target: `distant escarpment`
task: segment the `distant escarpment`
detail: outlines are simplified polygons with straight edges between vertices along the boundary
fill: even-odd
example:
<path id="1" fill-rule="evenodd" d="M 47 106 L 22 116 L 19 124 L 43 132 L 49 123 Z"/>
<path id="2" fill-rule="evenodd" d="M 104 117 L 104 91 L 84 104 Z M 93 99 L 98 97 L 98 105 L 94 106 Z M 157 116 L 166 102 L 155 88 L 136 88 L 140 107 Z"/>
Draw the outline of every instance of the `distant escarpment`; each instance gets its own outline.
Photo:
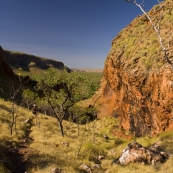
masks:
<path id="1" fill-rule="evenodd" d="M 73 70 L 75 72 L 95 72 L 102 73 L 103 71 L 103 69 L 93 68 L 71 68 L 71 70 Z"/>
<path id="2" fill-rule="evenodd" d="M 8 78 L 14 78 L 14 74 L 11 68 L 6 61 L 4 54 L 4 52 L 1 46 L 0 47 L 0 72 L 1 80 L 3 77 Z"/>
<path id="3" fill-rule="evenodd" d="M 26 71 L 31 71 L 32 68 L 38 68 L 44 70 L 49 69 L 47 68 L 53 67 L 61 70 L 64 69 L 64 64 L 61 62 L 54 60 L 43 58 L 36 56 L 23 53 L 10 51 L 4 50 L 4 52 L 5 58 L 8 64 L 13 68 L 21 68 Z"/>
<path id="4" fill-rule="evenodd" d="M 0 45 L 0 97 L 6 98 L 8 94 L 7 93 L 12 90 L 19 85 L 23 83 L 26 87 L 30 87 L 33 88 L 35 86 L 36 82 L 37 81 L 31 80 L 29 76 L 25 76 L 25 77 L 20 76 L 20 80 L 19 77 L 19 76 L 15 74 L 9 64 L 7 63 L 4 51 Z"/>
<path id="5" fill-rule="evenodd" d="M 142 136 L 147 135 L 153 136 L 163 131 L 173 130 L 173 66 L 165 61 L 163 52 L 159 43 L 156 33 L 150 23 L 144 15 L 143 15 L 136 18 L 118 34 L 112 42 L 112 47 L 105 61 L 104 74 L 101 84 L 100 90 L 95 94 L 93 98 L 99 110 L 98 117 L 107 116 L 113 116 L 119 119 L 120 123 L 118 130 L 113 128 L 112 132 L 116 134 L 120 132 L 119 134 Z M 169 57 L 171 62 L 173 62 L 173 36 L 172 32 L 173 28 L 173 0 L 167 0 L 162 3 L 154 6 L 148 13 L 156 24 L 160 23 L 160 33 L 164 39 L 163 42 L 165 45 L 169 45 Z M 164 13 L 162 17 L 162 8 Z M 162 22 L 159 22 L 160 18 Z"/>

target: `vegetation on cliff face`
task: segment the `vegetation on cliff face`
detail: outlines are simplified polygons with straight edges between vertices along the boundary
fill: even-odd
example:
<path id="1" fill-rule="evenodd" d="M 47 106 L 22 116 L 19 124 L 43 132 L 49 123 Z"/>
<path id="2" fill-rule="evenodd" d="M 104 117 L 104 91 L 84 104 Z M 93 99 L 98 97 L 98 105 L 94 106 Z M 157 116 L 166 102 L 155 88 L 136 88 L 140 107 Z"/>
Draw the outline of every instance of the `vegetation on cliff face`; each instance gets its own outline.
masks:
<path id="1" fill-rule="evenodd" d="M 144 15 L 139 16 L 132 21 L 129 25 L 122 30 L 112 42 L 112 47 L 110 52 L 108 56 L 111 55 L 121 56 L 121 62 L 123 62 L 127 68 L 136 68 L 141 67 L 147 71 L 153 68 L 160 68 L 165 62 L 164 58 L 164 54 L 160 45 L 159 40 L 155 31 L 146 16 Z M 170 61 L 173 61 L 173 57 L 170 55 L 173 55 L 173 35 L 172 31 L 173 25 L 173 3 L 171 0 L 167 0 L 160 4 L 154 6 L 148 13 L 152 20 L 157 26 L 160 25 L 160 33 L 163 39 L 164 45 L 169 46 L 169 53 Z M 105 62 L 106 65 L 108 59 Z"/>

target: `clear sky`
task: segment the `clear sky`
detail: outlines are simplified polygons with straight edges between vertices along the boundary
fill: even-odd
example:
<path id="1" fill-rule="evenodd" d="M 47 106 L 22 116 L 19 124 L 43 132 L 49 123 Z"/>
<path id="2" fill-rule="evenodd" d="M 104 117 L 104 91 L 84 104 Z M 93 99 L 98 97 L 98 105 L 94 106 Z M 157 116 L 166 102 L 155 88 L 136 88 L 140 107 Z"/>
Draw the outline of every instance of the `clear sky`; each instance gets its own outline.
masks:
<path id="1" fill-rule="evenodd" d="M 113 38 L 115 38 L 118 33 L 136 17 L 142 13 L 139 8 L 130 3 L 125 2 L 125 0 L 0 0 L 0 44 L 3 49 L 22 52 L 60 61 L 70 68 L 103 68 L 106 57 L 111 47 L 111 42 Z M 145 5 L 146 11 L 150 10 L 153 6 L 158 3 L 157 0 L 145 0 Z"/>

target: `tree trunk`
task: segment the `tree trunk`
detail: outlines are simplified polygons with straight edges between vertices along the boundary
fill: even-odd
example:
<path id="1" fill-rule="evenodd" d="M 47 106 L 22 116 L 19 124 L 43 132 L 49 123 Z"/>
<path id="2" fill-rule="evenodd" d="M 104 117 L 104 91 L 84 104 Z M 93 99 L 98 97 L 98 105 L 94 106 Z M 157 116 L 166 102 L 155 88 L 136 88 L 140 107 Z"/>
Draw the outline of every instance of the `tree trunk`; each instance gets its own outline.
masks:
<path id="1" fill-rule="evenodd" d="M 12 101 L 12 121 L 10 127 L 10 132 L 12 136 L 13 130 L 13 126 L 15 121 L 14 108 L 14 101 Z"/>
<path id="2" fill-rule="evenodd" d="M 62 121 L 59 121 L 59 125 L 61 134 L 64 138 L 64 133 L 63 128 Z"/>

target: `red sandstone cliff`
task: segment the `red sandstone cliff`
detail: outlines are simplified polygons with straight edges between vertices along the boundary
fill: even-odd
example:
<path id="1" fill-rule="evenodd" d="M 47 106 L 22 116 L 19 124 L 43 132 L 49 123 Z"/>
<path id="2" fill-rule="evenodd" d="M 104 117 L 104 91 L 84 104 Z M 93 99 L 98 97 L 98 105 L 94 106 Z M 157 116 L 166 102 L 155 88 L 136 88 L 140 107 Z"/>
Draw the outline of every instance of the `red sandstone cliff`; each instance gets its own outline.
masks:
<path id="1" fill-rule="evenodd" d="M 114 116 L 120 118 L 120 124 L 119 129 L 124 132 L 130 132 L 138 136 L 147 134 L 154 135 L 166 130 L 173 130 L 173 66 L 165 62 L 163 53 L 158 42 L 157 35 L 144 15 L 143 15 L 133 20 L 132 23 L 122 30 L 112 42 L 112 47 L 105 61 L 104 76 L 102 80 L 100 89 L 93 98 L 99 110 L 98 117 L 107 116 Z M 173 4 L 172 0 L 166 0 L 165 2 L 154 7 L 149 13 L 149 14 L 156 23 L 161 13 L 163 7 L 164 11 L 164 16 L 162 17 L 161 28 L 161 33 L 164 38 L 164 44 L 168 39 L 168 34 L 171 34 L 173 29 Z M 172 63 L 173 47 L 173 34 L 169 37 L 169 56 Z"/>

